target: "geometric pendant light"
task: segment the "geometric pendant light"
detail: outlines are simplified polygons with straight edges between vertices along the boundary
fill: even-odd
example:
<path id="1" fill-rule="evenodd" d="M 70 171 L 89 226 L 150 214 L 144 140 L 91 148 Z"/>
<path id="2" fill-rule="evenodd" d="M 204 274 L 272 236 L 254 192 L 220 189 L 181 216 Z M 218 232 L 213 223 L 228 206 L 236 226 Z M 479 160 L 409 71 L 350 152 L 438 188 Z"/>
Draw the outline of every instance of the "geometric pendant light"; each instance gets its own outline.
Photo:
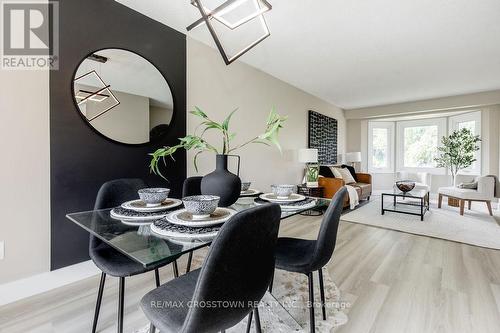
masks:
<path id="1" fill-rule="evenodd" d="M 85 86 L 90 90 L 84 89 L 79 89 L 75 96 L 78 105 L 86 103 L 90 101 L 96 102 L 103 105 L 103 109 L 99 111 L 91 118 L 87 119 L 89 122 L 103 115 L 120 104 L 119 100 L 116 97 L 111 90 L 111 86 L 105 83 L 95 70 L 89 72 L 78 77 L 74 79 L 75 85 L 80 80 L 86 79 L 87 83 L 90 79 L 95 82 L 92 77 L 98 81 L 100 85 L 99 87 L 91 87 L 87 85 Z"/>
<path id="2" fill-rule="evenodd" d="M 202 17 L 186 28 L 189 31 L 205 23 L 226 65 L 230 64 L 268 37 L 270 36 L 270 32 L 263 14 L 271 10 L 272 8 L 271 4 L 265 0 L 228 0 L 217 6 L 212 5 L 212 9 L 209 5 L 214 1 L 204 0 L 191 0 L 191 4 L 198 8 Z M 225 49 L 213 25 L 213 19 L 223 25 L 231 31 L 235 31 L 243 25 L 250 22 L 257 22 L 259 27 L 262 29 L 262 33 L 253 41 L 248 44 L 238 51 L 231 55 Z"/>

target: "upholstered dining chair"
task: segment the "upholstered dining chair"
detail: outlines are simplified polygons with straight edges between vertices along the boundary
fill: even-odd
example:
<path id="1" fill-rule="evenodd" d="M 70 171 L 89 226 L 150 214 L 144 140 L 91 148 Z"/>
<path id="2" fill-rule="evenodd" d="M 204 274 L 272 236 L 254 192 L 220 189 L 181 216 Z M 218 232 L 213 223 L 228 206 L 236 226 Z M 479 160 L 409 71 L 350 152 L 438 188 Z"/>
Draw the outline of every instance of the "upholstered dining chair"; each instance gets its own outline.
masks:
<path id="1" fill-rule="evenodd" d="M 141 307 L 151 323 L 150 333 L 154 333 L 157 327 L 161 333 L 190 333 L 223 331 L 237 324 L 253 311 L 255 315 L 257 331 L 260 326 L 256 304 L 263 297 L 270 282 L 275 262 L 275 250 L 281 212 L 280 207 L 276 204 L 267 204 L 242 211 L 234 216 L 221 227 L 218 235 L 213 242 L 201 268 L 190 272 L 155 289 L 144 296 L 141 301 Z M 228 301 L 239 306 L 202 306 L 222 304 Z"/>
<path id="2" fill-rule="evenodd" d="M 182 193 L 182 197 L 184 197 L 196 195 L 200 195 L 201 193 L 201 182 L 203 177 L 199 176 L 194 176 L 196 177 L 189 177 L 184 180 L 183 184 Z M 188 255 L 188 259 L 186 269 L 186 273 L 190 272 L 192 262 L 193 252 L 194 251 L 190 251 Z"/>
<path id="3" fill-rule="evenodd" d="M 100 240 L 99 238 L 90 235 L 89 254 L 92 260 L 101 271 L 101 275 L 92 329 L 92 333 L 96 332 L 98 319 L 102 298 L 106 277 L 108 275 L 119 278 L 118 326 L 118 333 L 123 332 L 123 319 L 125 284 L 125 278 L 154 270 L 155 276 L 156 286 L 160 285 L 159 273 L 158 268 L 173 262 L 174 275 L 178 278 L 178 270 L 176 260 L 166 262 L 146 268 L 142 265 L 134 261 Z M 140 179 L 118 179 L 104 183 L 98 192 L 95 203 L 94 210 L 113 208 L 118 206 L 125 201 L 132 200 L 138 197 L 137 191 L 148 186 Z"/>
<path id="4" fill-rule="evenodd" d="M 343 206 L 344 199 L 347 194 L 347 189 L 343 186 L 334 196 L 323 218 L 320 228 L 317 240 L 308 240 L 292 238 L 278 238 L 276 250 L 276 268 L 287 271 L 304 274 L 308 276 L 309 291 L 310 328 L 310 332 L 315 332 L 314 303 L 313 272 L 318 271 L 320 286 L 320 293 L 323 319 L 326 320 L 326 316 L 324 286 L 322 269 L 330 260 L 334 250 L 336 241 L 338 227 Z M 268 290 L 272 291 L 272 281 Z"/>

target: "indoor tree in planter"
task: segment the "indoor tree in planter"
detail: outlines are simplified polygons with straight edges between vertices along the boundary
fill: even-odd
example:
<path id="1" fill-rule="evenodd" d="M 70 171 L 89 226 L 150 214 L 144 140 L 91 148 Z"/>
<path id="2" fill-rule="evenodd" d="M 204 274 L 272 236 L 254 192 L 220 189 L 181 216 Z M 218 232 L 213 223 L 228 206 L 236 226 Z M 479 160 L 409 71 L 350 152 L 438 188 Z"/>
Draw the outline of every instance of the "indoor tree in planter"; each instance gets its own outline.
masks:
<path id="1" fill-rule="evenodd" d="M 476 161 L 475 154 L 480 148 L 478 144 L 481 140 L 479 135 L 474 135 L 468 128 L 462 128 L 464 129 L 456 130 L 448 136 L 443 136 L 441 140 L 442 145 L 438 148 L 439 156 L 435 160 L 437 163 L 437 167 L 443 167 L 449 169 L 453 180 L 453 184 L 455 185 L 456 176 L 460 170 L 462 170 L 472 165 Z"/>
<path id="2" fill-rule="evenodd" d="M 239 162 L 239 156 L 232 155 L 235 151 L 250 144 L 254 144 L 275 145 L 281 152 L 281 148 L 278 139 L 279 132 L 287 118 L 276 113 L 275 108 L 273 108 L 268 116 L 265 129 L 263 133 L 239 144 L 233 145 L 236 133 L 230 131 L 230 122 L 232 117 L 237 110 L 232 111 L 221 124 L 209 118 L 207 114 L 197 107 L 193 110 L 190 113 L 202 119 L 202 121 L 193 134 L 180 138 L 179 144 L 171 147 L 163 147 L 150 154 L 152 157 L 150 163 L 150 169 L 153 173 L 161 176 L 165 178 L 161 173 L 160 168 L 160 161 L 168 157 L 173 158 L 173 154 L 179 149 L 192 150 L 196 151 L 194 158 L 194 166 L 198 172 L 197 157 L 204 152 L 211 152 L 216 154 L 216 170 L 203 178 L 201 186 L 202 193 L 217 195 L 221 197 L 219 205 L 224 206 L 228 206 L 235 202 L 240 195 L 241 187 L 241 179 L 227 170 L 227 162 L 228 156 L 237 156 Z M 214 130 L 220 133 L 221 137 L 222 147 L 218 147 L 208 142 L 204 137 L 208 130 Z"/>

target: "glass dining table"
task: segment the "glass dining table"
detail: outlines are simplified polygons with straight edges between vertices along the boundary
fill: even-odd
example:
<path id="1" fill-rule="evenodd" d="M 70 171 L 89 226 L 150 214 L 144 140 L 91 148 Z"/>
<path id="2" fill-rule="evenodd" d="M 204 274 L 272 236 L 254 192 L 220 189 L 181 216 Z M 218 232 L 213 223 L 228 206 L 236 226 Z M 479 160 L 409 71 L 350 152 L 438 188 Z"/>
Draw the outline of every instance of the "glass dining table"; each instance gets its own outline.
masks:
<path id="1" fill-rule="evenodd" d="M 72 213 L 66 215 L 67 218 L 88 232 L 125 255 L 146 267 L 169 261 L 173 258 L 206 246 L 210 245 L 212 240 L 192 239 L 188 241 L 162 236 L 151 231 L 150 223 L 139 223 L 135 224 L 125 223 L 110 216 L 111 209 L 97 210 Z M 282 220 L 296 215 L 312 209 L 319 210 L 326 208 L 331 201 L 327 199 L 315 198 L 315 207 L 299 208 L 295 210 L 282 210 L 281 217 Z M 229 207 L 237 211 L 243 211 L 257 205 L 253 198 L 240 198 L 236 203 Z"/>
<path id="2" fill-rule="evenodd" d="M 132 225 L 111 217 L 110 213 L 112 209 L 88 211 L 66 214 L 67 218 L 91 234 L 97 237 L 120 252 L 146 267 L 169 261 L 182 255 L 210 245 L 212 241 L 193 239 L 188 242 L 155 234 L 150 227 L 150 223 L 140 223 L 136 225 Z M 260 303 L 267 311 L 262 311 L 261 320 L 263 328 L 272 327 L 275 332 L 303 332 L 302 326 L 296 318 L 283 303 L 279 302 L 273 294 L 267 291 Z M 323 210 L 327 208 L 331 200 L 319 198 L 313 198 L 314 206 L 309 205 L 305 208 L 299 208 L 292 210 L 282 210 L 281 220 L 283 220 L 310 210 Z M 253 198 L 246 197 L 240 199 L 230 207 L 239 212 L 259 205 Z"/>

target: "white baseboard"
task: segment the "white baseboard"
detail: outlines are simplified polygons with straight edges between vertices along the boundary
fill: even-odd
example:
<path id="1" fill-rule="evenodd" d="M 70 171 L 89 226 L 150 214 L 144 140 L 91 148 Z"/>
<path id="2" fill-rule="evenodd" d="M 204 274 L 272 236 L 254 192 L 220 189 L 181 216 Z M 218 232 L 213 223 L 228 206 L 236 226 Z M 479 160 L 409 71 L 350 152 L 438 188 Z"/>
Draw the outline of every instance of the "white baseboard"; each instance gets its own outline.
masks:
<path id="1" fill-rule="evenodd" d="M 0 285 L 0 306 L 8 304 L 52 290 L 97 275 L 101 272 L 94 264 L 91 260 L 69 266 L 56 270 L 35 275 L 27 278 L 21 279 Z"/>

